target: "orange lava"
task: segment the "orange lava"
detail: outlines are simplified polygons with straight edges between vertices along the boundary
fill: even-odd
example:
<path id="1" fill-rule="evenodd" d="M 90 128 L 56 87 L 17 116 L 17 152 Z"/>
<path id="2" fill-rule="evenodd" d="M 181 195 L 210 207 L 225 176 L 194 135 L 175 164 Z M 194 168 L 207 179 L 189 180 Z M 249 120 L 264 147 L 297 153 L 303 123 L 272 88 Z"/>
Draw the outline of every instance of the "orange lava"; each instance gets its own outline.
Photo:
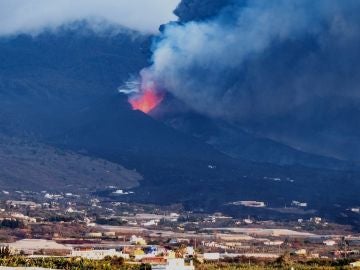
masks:
<path id="1" fill-rule="evenodd" d="M 154 91 L 154 90 L 150 89 L 146 89 L 138 95 L 131 97 L 129 101 L 131 105 L 134 110 L 139 110 L 145 113 L 148 113 L 160 104 L 163 99 L 163 95 Z"/>

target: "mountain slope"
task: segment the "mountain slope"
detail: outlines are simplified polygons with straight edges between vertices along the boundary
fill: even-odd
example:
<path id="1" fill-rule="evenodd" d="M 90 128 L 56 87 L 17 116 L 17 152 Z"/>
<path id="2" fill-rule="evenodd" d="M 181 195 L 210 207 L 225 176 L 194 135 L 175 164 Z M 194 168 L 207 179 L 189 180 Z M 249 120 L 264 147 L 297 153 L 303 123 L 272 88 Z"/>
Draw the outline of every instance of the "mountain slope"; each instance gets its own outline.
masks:
<path id="1" fill-rule="evenodd" d="M 83 28 L 70 30 L 66 30 L 53 33 L 44 33 L 35 37 L 23 35 L 5 38 L 0 38 L 0 130 L 10 135 L 24 136 L 53 135 L 62 130 L 72 116 L 72 111 L 76 110 L 93 102 L 104 95 L 111 95 L 116 92 L 117 87 L 133 73 L 137 73 L 147 62 L 147 49 L 150 37 L 126 32 L 115 35 L 106 34 L 100 35 Z"/>
<path id="2" fill-rule="evenodd" d="M 122 166 L 102 159 L 91 157 L 68 151 L 62 150 L 42 144 L 0 136 L 0 188 L 7 191 L 16 190 L 29 190 L 36 191 L 45 190 L 58 192 L 68 190 L 75 192 L 79 189 L 85 188 L 90 189 L 103 188 L 108 185 L 114 185 L 123 189 L 136 187 L 143 178 L 139 173 L 126 169 Z"/>
<path id="3" fill-rule="evenodd" d="M 224 121 L 220 119 L 214 119 L 197 113 L 189 109 L 186 105 L 181 103 L 169 95 L 168 95 L 161 105 L 151 113 L 155 118 L 180 131 L 197 138 L 202 141 L 211 145 L 218 150 L 232 157 L 256 162 L 260 162 L 281 165 L 297 165 L 318 168 L 337 169 L 344 170 L 359 169 L 358 165 L 338 159 L 314 154 L 298 150 L 287 145 L 270 139 L 265 136 L 257 135 L 245 130 L 240 124 Z"/>
<path id="4" fill-rule="evenodd" d="M 360 133 L 358 127 L 358 123 L 360 123 L 360 100 L 341 97 L 335 98 L 323 98 L 315 99 L 300 106 L 294 108 L 288 114 L 274 117 L 270 117 L 261 123 L 253 124 L 249 123 L 249 128 L 261 136 L 266 136 L 270 138 L 275 138 L 280 141 L 289 145 L 296 145 L 306 151 L 345 160 L 356 162 L 360 162 Z"/>
<path id="5" fill-rule="evenodd" d="M 107 153 L 127 153 L 133 155 L 152 157 L 170 157 L 196 159 L 223 159 L 228 157 L 216 151 L 210 146 L 198 140 L 170 128 L 158 121 L 139 111 L 132 110 L 127 102 L 127 98 L 121 94 L 116 94 L 99 100 L 92 105 L 85 107 L 78 112 L 74 114 L 72 125 L 65 134 L 64 142 L 61 136 L 59 143 L 68 147 L 89 149 L 99 155 Z"/>

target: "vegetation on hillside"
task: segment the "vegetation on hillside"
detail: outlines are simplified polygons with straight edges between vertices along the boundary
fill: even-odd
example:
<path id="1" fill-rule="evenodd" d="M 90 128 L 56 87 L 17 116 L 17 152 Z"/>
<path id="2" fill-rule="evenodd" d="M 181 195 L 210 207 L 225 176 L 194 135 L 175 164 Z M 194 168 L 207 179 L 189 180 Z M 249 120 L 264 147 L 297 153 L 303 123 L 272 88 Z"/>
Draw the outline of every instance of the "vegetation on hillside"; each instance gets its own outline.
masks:
<path id="1" fill-rule="evenodd" d="M 145 269 L 150 270 L 151 266 L 147 264 L 131 264 L 125 263 L 123 258 L 115 257 L 107 257 L 102 260 L 92 260 L 81 258 L 63 258 L 59 257 L 39 258 L 30 258 L 22 256 L 9 256 L 8 249 L 4 248 L 0 250 L 0 266 L 17 267 L 40 267 L 56 269 L 75 270 L 91 270 L 95 269 L 102 270 L 141 270 Z M 251 259 L 247 262 L 243 260 L 234 262 L 224 262 L 226 261 L 210 263 L 196 263 L 196 270 L 234 270 L 238 269 L 247 270 L 273 270 L 277 269 L 284 270 L 294 269 L 301 270 L 308 270 L 312 269 L 325 270 L 350 269 L 349 265 L 350 261 L 345 259 L 336 261 L 319 260 L 311 260 L 302 262 L 298 261 L 293 261 L 289 256 L 285 255 L 273 262 L 259 260 L 255 261 Z"/>
<path id="2" fill-rule="evenodd" d="M 145 269 L 143 265 L 128 264 L 124 264 L 123 258 L 113 257 L 107 257 L 102 260 L 92 260 L 81 258 L 58 258 L 54 257 L 50 258 L 29 258 L 21 256 L 13 256 L 9 257 L 0 257 L 0 266 L 17 267 L 39 267 L 55 269 L 76 270 L 113 270 L 138 270 Z M 146 269 L 151 269 L 149 265 Z"/>

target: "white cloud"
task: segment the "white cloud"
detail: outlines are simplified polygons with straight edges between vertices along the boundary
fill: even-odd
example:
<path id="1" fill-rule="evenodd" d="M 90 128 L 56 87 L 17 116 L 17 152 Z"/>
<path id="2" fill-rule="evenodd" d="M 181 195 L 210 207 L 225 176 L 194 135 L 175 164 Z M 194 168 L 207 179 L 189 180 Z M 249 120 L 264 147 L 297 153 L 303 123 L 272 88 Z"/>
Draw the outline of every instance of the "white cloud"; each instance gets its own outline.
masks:
<path id="1" fill-rule="evenodd" d="M 101 21 L 107 21 L 113 24 L 126 27 L 137 31 L 149 33 L 155 33 L 160 25 L 176 18 L 173 12 L 180 0 L 0 0 L 0 35 L 8 35 L 20 33 L 34 33 L 39 32 L 46 28 L 50 29 L 54 29 L 65 24 L 80 20 Z"/>

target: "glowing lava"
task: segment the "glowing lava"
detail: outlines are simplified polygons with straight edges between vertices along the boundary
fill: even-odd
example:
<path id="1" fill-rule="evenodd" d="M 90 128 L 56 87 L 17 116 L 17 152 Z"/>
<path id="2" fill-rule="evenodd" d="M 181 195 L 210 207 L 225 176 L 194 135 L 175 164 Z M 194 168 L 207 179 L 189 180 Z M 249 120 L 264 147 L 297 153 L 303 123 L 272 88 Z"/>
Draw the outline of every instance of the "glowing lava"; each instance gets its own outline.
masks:
<path id="1" fill-rule="evenodd" d="M 163 94 L 159 93 L 158 93 L 152 89 L 147 89 L 130 98 L 129 101 L 131 105 L 134 110 L 139 110 L 145 113 L 148 113 L 161 103 L 163 99 Z"/>

